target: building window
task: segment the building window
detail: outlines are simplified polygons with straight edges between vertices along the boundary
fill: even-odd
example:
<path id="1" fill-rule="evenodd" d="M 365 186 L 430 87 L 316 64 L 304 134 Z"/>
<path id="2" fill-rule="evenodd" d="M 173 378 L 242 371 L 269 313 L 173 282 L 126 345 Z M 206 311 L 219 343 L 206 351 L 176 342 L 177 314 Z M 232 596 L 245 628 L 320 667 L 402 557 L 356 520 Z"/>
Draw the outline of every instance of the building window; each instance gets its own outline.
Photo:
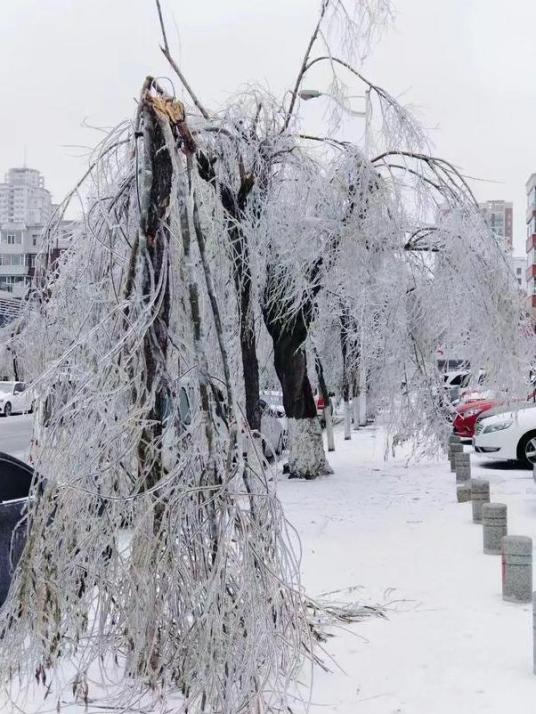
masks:
<path id="1" fill-rule="evenodd" d="M 6 290 L 12 293 L 13 289 L 13 286 L 21 284 L 25 282 L 25 278 L 22 276 L 11 276 L 0 276 L 0 289 Z"/>
<path id="2" fill-rule="evenodd" d="M 21 244 L 22 242 L 22 238 L 20 234 L 18 235 L 14 233 L 8 233 L 3 236 L 2 237 L 2 242 L 10 245 Z"/>
<path id="3" fill-rule="evenodd" d="M 24 256 L 22 255 L 4 254 L 0 254 L 0 265 L 24 265 Z"/>

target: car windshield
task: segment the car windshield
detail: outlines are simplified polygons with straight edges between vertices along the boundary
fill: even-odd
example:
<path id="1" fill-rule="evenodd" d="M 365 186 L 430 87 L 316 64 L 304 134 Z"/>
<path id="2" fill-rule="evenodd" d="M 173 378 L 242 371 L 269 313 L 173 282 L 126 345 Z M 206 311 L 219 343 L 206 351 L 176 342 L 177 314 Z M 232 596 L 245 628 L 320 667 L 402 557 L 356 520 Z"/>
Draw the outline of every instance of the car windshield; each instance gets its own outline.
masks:
<path id="1" fill-rule="evenodd" d="M 450 386 L 459 386 L 464 385 L 464 376 L 466 375 L 460 374 L 459 374 L 452 378 L 450 382 Z"/>

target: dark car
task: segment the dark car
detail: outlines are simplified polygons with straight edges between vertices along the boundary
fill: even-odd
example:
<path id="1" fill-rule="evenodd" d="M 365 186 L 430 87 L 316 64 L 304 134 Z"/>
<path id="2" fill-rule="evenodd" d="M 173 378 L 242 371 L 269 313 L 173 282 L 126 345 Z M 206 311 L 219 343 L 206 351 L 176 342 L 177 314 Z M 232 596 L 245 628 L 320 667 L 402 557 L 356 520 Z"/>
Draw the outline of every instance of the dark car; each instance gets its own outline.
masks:
<path id="1" fill-rule="evenodd" d="M 21 460 L 0 451 L 0 605 L 5 601 L 10 586 L 12 575 L 24 546 L 26 529 L 22 519 L 34 474 L 33 468 Z"/>

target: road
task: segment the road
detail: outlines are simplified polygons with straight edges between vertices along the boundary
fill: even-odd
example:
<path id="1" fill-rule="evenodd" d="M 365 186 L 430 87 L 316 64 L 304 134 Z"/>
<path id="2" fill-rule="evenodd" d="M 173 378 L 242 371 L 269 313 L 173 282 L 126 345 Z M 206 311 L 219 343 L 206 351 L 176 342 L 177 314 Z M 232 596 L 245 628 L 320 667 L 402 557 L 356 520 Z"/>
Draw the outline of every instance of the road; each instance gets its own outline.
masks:
<path id="1" fill-rule="evenodd" d="M 33 415 L 16 415 L 18 416 L 0 417 L 0 452 L 4 452 L 25 460 L 28 459 L 33 419 Z"/>

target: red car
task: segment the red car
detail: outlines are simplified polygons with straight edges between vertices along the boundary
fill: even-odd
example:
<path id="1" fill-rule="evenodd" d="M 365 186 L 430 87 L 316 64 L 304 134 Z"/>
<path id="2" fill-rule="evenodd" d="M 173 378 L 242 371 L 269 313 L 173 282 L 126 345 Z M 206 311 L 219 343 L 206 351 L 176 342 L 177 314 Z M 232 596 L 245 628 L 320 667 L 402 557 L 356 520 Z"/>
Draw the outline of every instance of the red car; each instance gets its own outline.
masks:
<path id="1" fill-rule="evenodd" d="M 457 413 L 453 423 L 454 433 L 462 439 L 469 440 L 473 438 L 477 419 L 484 411 L 491 409 L 498 405 L 497 401 L 489 399 L 483 399 L 472 401 L 459 405 L 456 409 Z"/>

